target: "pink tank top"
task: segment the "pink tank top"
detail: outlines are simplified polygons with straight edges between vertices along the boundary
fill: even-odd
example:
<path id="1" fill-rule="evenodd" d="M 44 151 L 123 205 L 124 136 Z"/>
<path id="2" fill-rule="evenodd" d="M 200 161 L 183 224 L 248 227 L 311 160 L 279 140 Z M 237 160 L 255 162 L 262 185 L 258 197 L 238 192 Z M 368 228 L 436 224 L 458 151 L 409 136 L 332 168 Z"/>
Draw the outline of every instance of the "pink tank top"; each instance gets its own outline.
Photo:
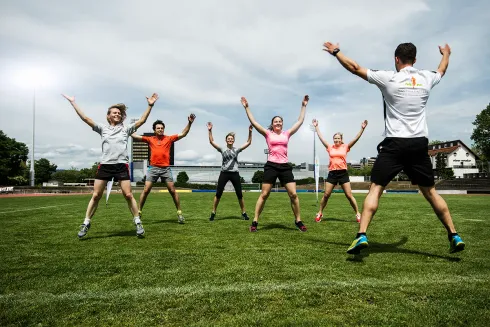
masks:
<path id="1" fill-rule="evenodd" d="M 287 151 L 288 143 L 290 136 L 289 131 L 282 131 L 280 135 L 267 129 L 266 136 L 266 140 L 268 147 L 269 152 L 268 157 L 268 161 L 276 163 L 287 163 L 288 161 Z"/>

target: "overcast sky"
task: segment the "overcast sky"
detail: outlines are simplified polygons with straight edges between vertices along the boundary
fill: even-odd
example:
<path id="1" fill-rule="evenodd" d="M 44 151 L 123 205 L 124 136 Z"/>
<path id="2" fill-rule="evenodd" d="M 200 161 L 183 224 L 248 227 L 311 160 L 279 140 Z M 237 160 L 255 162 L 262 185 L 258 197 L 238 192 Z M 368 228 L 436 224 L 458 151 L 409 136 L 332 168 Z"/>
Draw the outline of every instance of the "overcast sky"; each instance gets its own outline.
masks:
<path id="1" fill-rule="evenodd" d="M 296 163 L 313 162 L 313 133 L 309 128 L 312 118 L 318 118 L 323 135 L 330 139 L 334 132 L 343 132 L 346 142 L 355 137 L 364 118 L 370 122 L 363 136 L 349 154 L 348 161 L 358 162 L 361 157 L 376 156 L 376 145 L 382 140 L 383 118 L 381 94 L 376 87 L 345 71 L 334 58 L 321 50 L 323 41 L 339 42 L 343 52 L 363 66 L 372 69 L 394 69 L 393 54 L 398 43 L 413 42 L 418 48 L 416 68 L 435 70 L 440 60 L 438 46 L 448 42 L 453 50 L 447 75 L 433 90 L 427 107 L 430 139 L 450 140 L 460 139 L 470 147 L 474 117 L 490 103 L 490 51 L 488 17 L 490 1 L 478 1 L 356 1 L 283 1 L 166 1 L 92 0 L 72 2 L 52 0 L 39 1 L 17 0 L 0 2 L 0 130 L 31 147 L 32 133 L 33 79 L 28 71 L 42 72 L 37 86 L 36 107 L 36 159 L 45 157 L 62 168 L 87 167 L 100 158 L 101 148 L 100 136 L 83 123 L 60 93 L 75 95 L 78 103 L 88 116 L 104 123 L 106 110 L 111 104 L 123 102 L 129 106 L 129 118 L 139 118 L 146 107 L 146 97 L 157 91 L 160 97 L 147 122 L 138 132 L 151 132 L 151 123 L 158 118 L 166 122 L 166 134 L 179 133 L 185 126 L 190 112 L 198 116 L 188 136 L 176 143 L 176 164 L 220 164 L 221 156 L 208 144 L 206 122 L 213 121 L 215 141 L 224 145 L 224 136 L 231 131 L 237 132 L 237 146 L 245 142 L 249 123 L 240 102 L 240 96 L 246 96 L 255 117 L 265 127 L 275 114 L 283 116 L 286 129 L 297 120 L 303 95 L 310 94 L 305 123 L 289 143 L 289 160 Z M 264 161 L 265 139 L 254 130 L 252 145 L 239 156 L 242 161 Z M 328 156 L 318 140 L 317 149 L 322 164 L 327 164 Z"/>

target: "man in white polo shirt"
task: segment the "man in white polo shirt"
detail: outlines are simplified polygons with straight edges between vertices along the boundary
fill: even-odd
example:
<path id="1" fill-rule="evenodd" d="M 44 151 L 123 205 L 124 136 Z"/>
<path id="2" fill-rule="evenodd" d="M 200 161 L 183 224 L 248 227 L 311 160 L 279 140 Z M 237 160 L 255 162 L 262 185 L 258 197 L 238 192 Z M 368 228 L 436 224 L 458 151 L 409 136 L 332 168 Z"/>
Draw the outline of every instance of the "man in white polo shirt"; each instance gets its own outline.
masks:
<path id="1" fill-rule="evenodd" d="M 384 139 L 378 146 L 378 156 L 372 169 L 370 190 L 364 202 L 359 232 L 346 253 L 357 254 L 368 245 L 366 231 L 369 224 L 378 207 L 379 199 L 388 183 L 402 170 L 410 177 L 412 184 L 417 185 L 448 232 L 451 253 L 458 252 L 464 250 L 465 244 L 456 232 L 446 201 L 435 191 L 432 166 L 428 153 L 428 131 L 426 119 L 426 105 L 432 87 L 439 83 L 447 69 L 451 50 L 448 44 L 439 48 L 442 58 L 437 71 L 418 70 L 412 66 L 416 61 L 416 47 L 411 43 L 400 44 L 395 51 L 395 63 L 396 71 L 379 71 L 367 69 L 360 66 L 353 60 L 345 56 L 340 50 L 338 45 L 330 42 L 324 42 L 324 50 L 336 57 L 342 66 L 352 73 L 377 86 L 383 95 L 385 124 Z"/>

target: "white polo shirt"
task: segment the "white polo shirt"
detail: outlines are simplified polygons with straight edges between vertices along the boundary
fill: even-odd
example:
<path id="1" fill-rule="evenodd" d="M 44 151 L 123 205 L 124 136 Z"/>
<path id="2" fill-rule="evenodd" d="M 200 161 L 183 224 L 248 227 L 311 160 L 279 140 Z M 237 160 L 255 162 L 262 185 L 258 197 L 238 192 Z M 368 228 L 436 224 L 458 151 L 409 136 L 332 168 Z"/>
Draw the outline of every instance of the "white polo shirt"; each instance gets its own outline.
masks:
<path id="1" fill-rule="evenodd" d="M 394 71 L 385 71 L 367 70 L 368 83 L 377 85 L 382 92 L 384 104 L 385 126 L 385 130 L 382 136 L 389 137 L 409 138 L 422 137 L 428 137 L 428 129 L 426 119 L 426 105 L 429 97 L 430 91 L 440 81 L 442 77 L 440 73 L 426 70 L 419 70 L 413 67 L 405 67 L 398 72 Z"/>

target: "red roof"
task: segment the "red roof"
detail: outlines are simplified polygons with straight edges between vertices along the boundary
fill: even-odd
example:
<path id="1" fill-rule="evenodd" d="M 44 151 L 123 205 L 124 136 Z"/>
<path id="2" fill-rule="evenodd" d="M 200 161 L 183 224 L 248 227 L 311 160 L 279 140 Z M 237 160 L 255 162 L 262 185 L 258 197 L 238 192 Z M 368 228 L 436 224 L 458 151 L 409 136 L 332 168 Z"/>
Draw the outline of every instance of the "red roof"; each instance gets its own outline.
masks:
<path id="1" fill-rule="evenodd" d="M 438 154 L 439 153 L 444 153 L 448 154 L 453 152 L 457 150 L 460 147 L 458 146 L 453 146 L 451 147 L 442 148 L 438 149 L 428 150 L 428 151 L 429 156 L 434 156 Z"/>

